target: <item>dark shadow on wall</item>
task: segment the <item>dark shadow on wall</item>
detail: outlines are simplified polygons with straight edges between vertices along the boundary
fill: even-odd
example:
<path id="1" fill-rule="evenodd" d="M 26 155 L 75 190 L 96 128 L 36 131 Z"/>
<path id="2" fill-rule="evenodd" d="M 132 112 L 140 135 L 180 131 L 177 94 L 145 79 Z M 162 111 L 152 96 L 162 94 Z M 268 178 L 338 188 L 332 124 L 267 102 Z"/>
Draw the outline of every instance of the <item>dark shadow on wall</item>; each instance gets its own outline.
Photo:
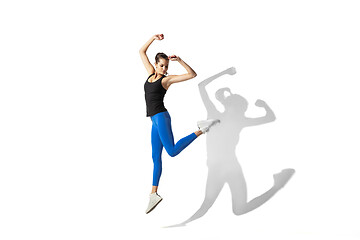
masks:
<path id="1" fill-rule="evenodd" d="M 234 67 L 232 67 L 202 81 L 199 85 L 200 94 L 207 111 L 208 119 L 219 119 L 221 123 L 212 127 L 206 136 L 207 146 L 207 159 L 208 173 L 205 196 L 203 203 L 193 216 L 182 223 L 168 227 L 175 227 L 184 226 L 188 223 L 204 216 L 215 202 L 225 183 L 229 185 L 232 197 L 232 210 L 235 215 L 239 215 L 247 213 L 261 206 L 279 191 L 289 180 L 296 171 L 293 169 L 284 169 L 280 172 L 273 175 L 274 181 L 273 185 L 269 190 L 249 201 L 247 198 L 247 188 L 246 183 L 242 169 L 236 157 L 236 147 L 239 141 L 240 132 L 246 127 L 255 126 L 275 121 L 276 117 L 268 105 L 263 100 L 257 100 L 255 104 L 256 106 L 264 108 L 266 112 L 265 116 L 254 118 L 249 118 L 245 116 L 248 105 L 247 100 L 238 94 L 233 94 L 229 88 L 222 88 L 216 91 L 216 98 L 225 108 L 224 112 L 218 111 L 213 103 L 210 99 L 205 87 L 217 78 L 226 74 L 233 75 L 237 72 Z"/>

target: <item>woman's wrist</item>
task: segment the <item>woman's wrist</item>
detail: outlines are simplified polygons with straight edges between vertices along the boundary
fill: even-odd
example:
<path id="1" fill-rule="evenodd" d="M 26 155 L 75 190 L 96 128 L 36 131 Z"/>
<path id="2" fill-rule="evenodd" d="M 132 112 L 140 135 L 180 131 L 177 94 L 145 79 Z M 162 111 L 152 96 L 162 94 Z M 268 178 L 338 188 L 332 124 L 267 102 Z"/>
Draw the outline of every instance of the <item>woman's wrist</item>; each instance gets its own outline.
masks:
<path id="1" fill-rule="evenodd" d="M 157 34 L 153 35 L 152 39 L 155 40 L 163 40 L 164 39 L 164 35 L 162 34 Z"/>

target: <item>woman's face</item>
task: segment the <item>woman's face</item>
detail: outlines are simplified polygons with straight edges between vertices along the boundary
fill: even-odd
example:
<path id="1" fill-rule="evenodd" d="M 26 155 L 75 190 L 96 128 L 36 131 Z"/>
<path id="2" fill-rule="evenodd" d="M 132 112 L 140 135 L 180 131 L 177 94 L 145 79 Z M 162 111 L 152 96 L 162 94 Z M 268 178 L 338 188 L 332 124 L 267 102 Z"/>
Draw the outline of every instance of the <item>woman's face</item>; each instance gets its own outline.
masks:
<path id="1" fill-rule="evenodd" d="M 161 74 L 165 75 L 168 69 L 169 60 L 168 59 L 160 58 L 158 63 L 155 63 L 156 68 L 156 72 Z"/>

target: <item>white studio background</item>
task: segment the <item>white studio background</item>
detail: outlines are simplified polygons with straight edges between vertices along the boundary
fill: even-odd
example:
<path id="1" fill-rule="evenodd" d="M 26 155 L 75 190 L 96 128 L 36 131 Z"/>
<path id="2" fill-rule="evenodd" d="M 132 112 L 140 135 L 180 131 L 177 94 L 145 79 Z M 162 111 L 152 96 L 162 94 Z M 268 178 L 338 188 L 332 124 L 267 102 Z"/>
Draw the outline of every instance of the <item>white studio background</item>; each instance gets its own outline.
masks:
<path id="1" fill-rule="evenodd" d="M 326 239 L 358 239 L 360 235 L 357 225 L 359 221 L 358 160 L 359 154 L 356 148 L 359 141 L 360 128 L 358 84 L 360 59 L 359 6 L 356 1 L 122 1 L 1 1 L 0 9 L 0 239 L 7 239 L 192 239 Z M 205 216 L 181 228 L 161 228 L 187 220 L 203 202 L 207 174 L 205 137 L 201 137 L 175 159 L 163 154 L 163 173 L 158 191 L 165 199 L 149 216 L 144 213 L 151 188 L 152 168 L 150 137 L 151 121 L 146 117 L 143 87 L 147 74 L 137 51 L 151 36 L 163 33 L 166 39 L 152 43 L 147 53 L 152 63 L 157 52 L 178 55 L 198 73 L 197 78 L 171 87 L 164 102 L 172 117 L 174 135 L 177 140 L 196 129 L 196 121 L 207 117 L 196 86 L 200 81 L 230 67 L 235 67 L 238 74 L 217 79 L 208 89 L 211 97 L 219 87 L 227 87 L 249 100 L 248 116 L 255 117 L 263 115 L 264 111 L 253 104 L 258 99 L 265 100 L 277 116 L 276 122 L 246 129 L 241 133 L 237 155 L 246 177 L 249 199 L 257 196 L 272 186 L 272 175 L 285 168 L 294 168 L 296 173 L 286 186 L 263 206 L 245 215 L 236 216 L 232 213 L 230 191 L 226 185 L 214 205 Z M 175 62 L 170 62 L 169 74 L 181 74 L 185 71 Z"/>

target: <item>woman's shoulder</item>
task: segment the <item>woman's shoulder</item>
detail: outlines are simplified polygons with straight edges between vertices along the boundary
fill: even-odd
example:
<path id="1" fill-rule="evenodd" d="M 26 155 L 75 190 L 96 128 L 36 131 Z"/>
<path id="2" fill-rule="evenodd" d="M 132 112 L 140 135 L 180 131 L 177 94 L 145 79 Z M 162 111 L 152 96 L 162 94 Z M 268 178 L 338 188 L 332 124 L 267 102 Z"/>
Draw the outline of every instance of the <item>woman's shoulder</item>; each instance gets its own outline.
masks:
<path id="1" fill-rule="evenodd" d="M 148 76 L 147 80 L 152 76 L 156 73 L 152 73 Z"/>
<path id="2" fill-rule="evenodd" d="M 178 75 L 163 75 L 163 79 L 168 80 L 173 78 Z"/>

